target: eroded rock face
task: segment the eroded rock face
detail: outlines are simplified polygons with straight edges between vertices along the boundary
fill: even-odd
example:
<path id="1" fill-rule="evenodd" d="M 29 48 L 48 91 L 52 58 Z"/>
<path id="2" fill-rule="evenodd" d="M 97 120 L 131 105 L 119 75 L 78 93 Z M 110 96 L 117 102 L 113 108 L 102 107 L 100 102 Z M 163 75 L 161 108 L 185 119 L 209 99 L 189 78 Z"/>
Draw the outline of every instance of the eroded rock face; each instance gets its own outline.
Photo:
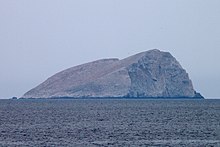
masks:
<path id="1" fill-rule="evenodd" d="M 102 98 L 107 97 L 130 97 L 137 98 L 135 97 L 158 98 L 177 98 L 181 97 L 186 98 L 190 98 L 201 97 L 194 89 L 191 81 L 188 75 L 175 58 L 169 53 L 160 51 L 156 49 L 140 53 L 122 60 L 116 59 L 105 59 L 92 62 L 67 69 L 56 74 L 48 79 L 40 85 L 24 94 L 23 98 L 58 98 L 62 97 L 85 98 L 83 97 L 89 98 L 98 97 Z"/>

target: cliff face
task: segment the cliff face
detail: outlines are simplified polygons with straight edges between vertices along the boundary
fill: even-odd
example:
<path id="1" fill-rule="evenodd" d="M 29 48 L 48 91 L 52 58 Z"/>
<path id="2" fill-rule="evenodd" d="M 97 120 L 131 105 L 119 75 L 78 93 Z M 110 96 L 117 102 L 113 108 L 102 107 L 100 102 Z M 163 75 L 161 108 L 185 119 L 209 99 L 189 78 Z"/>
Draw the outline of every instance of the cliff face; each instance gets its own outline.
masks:
<path id="1" fill-rule="evenodd" d="M 193 89 L 193 85 L 186 72 L 171 54 L 167 52 L 162 52 L 158 50 L 151 50 L 149 51 L 140 53 L 122 60 L 116 59 L 105 59 L 96 61 L 73 67 L 58 73 L 48 79 L 40 85 L 24 94 L 23 98 L 47 98 L 72 97 L 77 98 L 88 97 L 131 97 L 135 98 L 137 97 L 156 98 L 160 97 L 167 98 L 177 98 L 181 97 L 188 98 L 202 97 Z"/>

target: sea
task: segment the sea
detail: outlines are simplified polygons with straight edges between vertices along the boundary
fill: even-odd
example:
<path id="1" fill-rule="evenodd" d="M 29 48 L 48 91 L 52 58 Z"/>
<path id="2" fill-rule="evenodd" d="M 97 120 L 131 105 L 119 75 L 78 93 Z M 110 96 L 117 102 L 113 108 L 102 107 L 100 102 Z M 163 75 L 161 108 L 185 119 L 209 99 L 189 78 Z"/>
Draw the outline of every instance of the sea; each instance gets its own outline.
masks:
<path id="1" fill-rule="evenodd" d="M 117 99 L 32 99 L 22 99 L 14 100 L 0 100 L 0 146 L 19 147 L 34 146 L 63 147 L 61 146 L 80 147 L 97 147 L 102 146 L 106 147 L 110 146 L 115 147 L 139 147 L 155 147 L 183 147 L 220 147 L 220 100 L 173 100 Z"/>

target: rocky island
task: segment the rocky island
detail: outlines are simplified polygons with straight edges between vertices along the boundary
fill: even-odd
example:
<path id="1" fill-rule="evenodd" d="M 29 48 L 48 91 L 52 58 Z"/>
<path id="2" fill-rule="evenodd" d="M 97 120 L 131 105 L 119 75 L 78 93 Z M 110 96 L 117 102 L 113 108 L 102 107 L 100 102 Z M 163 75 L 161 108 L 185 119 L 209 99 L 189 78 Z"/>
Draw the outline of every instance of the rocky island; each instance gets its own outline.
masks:
<path id="1" fill-rule="evenodd" d="M 103 59 L 69 68 L 54 75 L 38 86 L 25 93 L 22 98 L 187 98 L 191 99 L 200 98 L 204 98 L 194 90 L 193 85 L 186 71 L 181 66 L 177 60 L 169 53 L 154 49 L 131 56 L 121 60 L 115 58 L 109 59 Z"/>

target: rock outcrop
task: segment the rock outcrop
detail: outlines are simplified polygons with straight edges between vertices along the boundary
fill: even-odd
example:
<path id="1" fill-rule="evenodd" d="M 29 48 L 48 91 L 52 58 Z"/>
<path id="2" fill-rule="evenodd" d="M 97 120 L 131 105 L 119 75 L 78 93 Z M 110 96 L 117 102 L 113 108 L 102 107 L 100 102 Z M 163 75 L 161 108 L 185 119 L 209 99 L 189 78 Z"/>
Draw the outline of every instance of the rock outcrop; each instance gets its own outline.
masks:
<path id="1" fill-rule="evenodd" d="M 122 60 L 116 59 L 105 59 L 92 62 L 73 67 L 58 73 L 48 79 L 40 85 L 24 94 L 23 98 L 61 98 L 65 97 L 74 98 L 101 98 L 114 97 L 121 98 L 125 97 L 130 98 L 203 98 L 200 94 L 195 92 L 191 81 L 188 75 L 175 58 L 169 53 L 160 51 L 156 49 L 140 53 Z"/>

